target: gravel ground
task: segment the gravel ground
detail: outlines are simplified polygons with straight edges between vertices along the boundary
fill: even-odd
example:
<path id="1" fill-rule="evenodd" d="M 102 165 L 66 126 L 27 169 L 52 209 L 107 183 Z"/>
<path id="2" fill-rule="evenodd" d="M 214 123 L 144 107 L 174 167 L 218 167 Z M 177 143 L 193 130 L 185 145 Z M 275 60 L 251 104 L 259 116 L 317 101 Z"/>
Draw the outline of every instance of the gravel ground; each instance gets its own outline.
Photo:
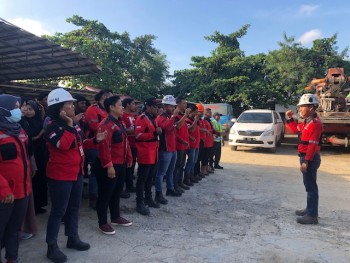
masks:
<path id="1" fill-rule="evenodd" d="M 87 207 L 87 203 L 84 199 L 81 208 L 80 231 L 81 238 L 91 244 L 91 249 L 86 252 L 77 252 L 65 248 L 64 227 L 60 230 L 59 244 L 67 255 L 70 262 L 178 262 L 303 262 L 349 262 L 350 256 L 350 202 L 348 156 L 346 152 L 326 151 L 322 156 L 323 162 L 319 172 L 320 210 L 319 225 L 306 226 L 297 224 L 294 210 L 305 207 L 306 197 L 300 173 L 297 167 L 297 159 L 293 145 L 285 144 L 274 154 L 247 148 L 232 153 L 229 147 L 223 147 L 223 162 L 224 170 L 217 170 L 214 174 L 207 177 L 181 197 L 168 197 L 169 204 L 158 209 L 151 209 L 151 216 L 142 216 L 134 211 L 135 201 L 134 194 L 130 199 L 122 200 L 122 215 L 134 222 L 131 227 L 116 227 L 116 234 L 112 236 L 105 236 L 97 230 L 97 215 Z M 20 262 L 49 262 L 46 258 L 45 230 L 47 218 L 46 214 L 38 216 L 39 232 L 34 238 L 21 242 L 20 251 Z"/>

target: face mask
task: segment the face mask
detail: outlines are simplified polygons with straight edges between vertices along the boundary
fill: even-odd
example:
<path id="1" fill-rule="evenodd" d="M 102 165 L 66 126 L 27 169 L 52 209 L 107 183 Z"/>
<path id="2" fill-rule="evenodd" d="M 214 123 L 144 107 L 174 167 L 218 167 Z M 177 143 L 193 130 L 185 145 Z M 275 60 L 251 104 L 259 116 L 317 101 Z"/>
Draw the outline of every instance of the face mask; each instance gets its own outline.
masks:
<path id="1" fill-rule="evenodd" d="M 17 108 L 18 109 L 14 109 L 10 111 L 11 115 L 10 117 L 5 117 L 9 122 L 14 123 L 19 122 L 21 120 L 22 114 L 21 110 Z"/>

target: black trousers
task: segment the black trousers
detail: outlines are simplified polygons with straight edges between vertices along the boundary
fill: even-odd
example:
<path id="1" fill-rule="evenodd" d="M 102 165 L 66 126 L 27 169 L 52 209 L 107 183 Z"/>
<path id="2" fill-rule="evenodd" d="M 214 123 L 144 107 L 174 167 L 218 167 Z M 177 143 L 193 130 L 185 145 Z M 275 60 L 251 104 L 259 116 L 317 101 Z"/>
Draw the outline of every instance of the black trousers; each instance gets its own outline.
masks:
<path id="1" fill-rule="evenodd" d="M 221 157 L 221 147 L 222 143 L 220 142 L 214 142 L 214 145 L 212 151 L 213 154 L 211 156 L 209 160 L 209 165 L 211 166 L 215 165 L 215 166 L 219 164 Z"/>
<path id="2" fill-rule="evenodd" d="M 174 184 L 176 185 L 182 182 L 183 178 L 184 167 L 186 162 L 186 158 L 187 150 L 178 150 L 177 153 L 177 158 L 175 166 L 174 175 Z"/>
<path id="3" fill-rule="evenodd" d="M 198 157 L 195 167 L 195 174 L 199 174 L 200 172 L 200 168 L 202 163 L 204 152 L 204 141 L 202 140 L 200 140 L 199 151 Z"/>
<path id="4" fill-rule="evenodd" d="M 131 189 L 133 186 L 133 179 L 134 171 L 136 164 L 137 148 L 131 148 L 131 149 L 133 160 L 132 166 L 128 168 L 126 168 L 126 172 L 125 181 L 126 189 Z"/>
<path id="5" fill-rule="evenodd" d="M 124 183 L 125 179 L 126 169 L 126 164 L 114 164 L 113 166 L 115 170 L 116 178 L 109 178 L 107 175 L 107 168 L 102 168 L 99 159 L 96 163 L 96 178 L 98 186 L 98 197 L 96 203 L 96 208 L 98 219 L 99 227 L 107 223 L 107 213 L 109 207 L 110 213 L 110 217 L 112 221 L 120 217 L 120 194 L 123 188 Z"/>
<path id="6" fill-rule="evenodd" d="M 29 196 L 21 199 L 16 199 L 12 204 L 6 204 L 0 203 L 0 249 L 5 246 L 7 260 L 17 260 L 18 256 L 19 238 L 19 232 L 28 206 Z M 0 257 L 1 260 L 1 254 Z"/>
<path id="7" fill-rule="evenodd" d="M 136 185 L 136 199 L 137 203 L 145 201 L 144 200 L 144 192 L 145 194 L 145 198 L 150 198 L 152 195 L 152 186 L 153 180 L 155 177 L 157 169 L 157 164 L 139 164 L 138 167 L 138 175 Z"/>

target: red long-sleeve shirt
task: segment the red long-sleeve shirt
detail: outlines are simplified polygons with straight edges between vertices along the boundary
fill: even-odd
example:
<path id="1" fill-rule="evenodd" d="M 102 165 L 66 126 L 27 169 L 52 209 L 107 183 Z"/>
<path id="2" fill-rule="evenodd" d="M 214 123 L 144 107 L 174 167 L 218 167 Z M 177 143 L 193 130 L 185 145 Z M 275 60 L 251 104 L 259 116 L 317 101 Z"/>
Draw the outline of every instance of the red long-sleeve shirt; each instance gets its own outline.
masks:
<path id="1" fill-rule="evenodd" d="M 175 152 L 177 149 L 176 150 L 175 120 L 174 116 L 169 116 L 165 113 L 164 113 L 156 117 L 156 123 L 158 127 L 162 128 L 162 133 L 160 136 L 160 140 L 159 151 Z"/>
<path id="2" fill-rule="evenodd" d="M 191 133 L 189 130 L 189 137 L 190 135 L 193 139 L 190 139 L 190 148 L 198 149 L 200 144 L 200 132 L 198 122 L 197 122 L 196 126 L 195 126 L 193 131 Z M 189 117 L 189 118 L 186 119 L 186 122 L 188 127 L 192 125 L 194 121 L 194 119 Z M 194 139 L 194 141 L 192 140 Z"/>
<path id="3" fill-rule="evenodd" d="M 189 149 L 189 135 L 187 125 L 185 121 L 182 126 L 178 128 L 174 129 L 176 130 L 176 139 L 177 137 L 176 144 L 177 150 L 185 150 Z M 175 123 L 179 122 L 182 119 L 183 115 L 184 114 L 177 114 L 179 115 L 175 116 Z M 188 146 L 185 145 L 186 142 Z"/>
<path id="4" fill-rule="evenodd" d="M 302 122 L 298 124 L 296 120 L 292 118 L 292 119 L 286 121 L 287 124 L 291 129 L 294 133 L 298 133 L 299 137 L 298 152 L 304 154 L 306 154 L 305 159 L 307 161 L 311 161 L 316 153 L 320 151 L 320 147 L 319 143 L 323 130 L 323 126 L 319 118 L 315 117 L 316 118 L 311 118 Z"/>
<path id="5" fill-rule="evenodd" d="M 27 150 L 28 141 L 28 137 L 23 128 L 18 136 L 11 136 L 1 131 L 0 132 L 0 169 L 1 173 L 0 182 L 0 199 L 2 199 L 9 194 L 14 194 L 15 199 L 19 199 L 23 198 L 27 196 L 31 193 L 31 188 L 30 167 Z"/>
<path id="6" fill-rule="evenodd" d="M 92 138 L 96 135 L 97 131 L 97 127 L 98 127 L 100 122 L 105 118 L 106 118 L 108 114 L 107 113 L 100 103 L 99 103 L 97 104 L 96 104 L 89 106 L 85 114 L 85 118 L 89 129 L 86 135 L 87 138 Z"/>
<path id="7" fill-rule="evenodd" d="M 113 164 L 132 164 L 132 157 L 130 145 L 127 136 L 125 128 L 120 120 L 115 119 L 114 117 L 109 115 L 100 123 L 99 127 L 101 130 L 101 132 L 107 131 L 107 138 L 98 144 L 99 156 L 101 163 L 104 168 L 113 166 Z"/>

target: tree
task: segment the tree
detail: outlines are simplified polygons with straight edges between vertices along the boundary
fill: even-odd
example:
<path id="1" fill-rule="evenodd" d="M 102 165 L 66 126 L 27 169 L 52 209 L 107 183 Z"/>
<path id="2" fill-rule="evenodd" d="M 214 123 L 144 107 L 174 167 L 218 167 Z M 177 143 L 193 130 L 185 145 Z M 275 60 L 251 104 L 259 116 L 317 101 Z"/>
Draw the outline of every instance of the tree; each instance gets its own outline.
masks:
<path id="1" fill-rule="evenodd" d="M 112 32 L 103 24 L 95 20 L 87 20 L 77 15 L 65 20 L 80 28 L 67 33 L 57 33 L 53 36 L 47 36 L 45 37 L 65 47 L 79 52 L 88 57 L 99 65 L 103 69 L 100 73 L 68 78 L 67 82 L 72 83 L 76 83 L 83 86 L 88 85 L 98 87 L 111 89 L 118 93 L 126 94 L 139 99 L 143 98 L 150 95 L 158 94 L 165 80 L 168 73 L 168 64 L 165 56 L 158 50 L 154 48 L 153 43 L 156 38 L 154 35 L 145 35 L 137 37 L 132 40 L 127 32 L 120 33 L 116 32 Z"/>

